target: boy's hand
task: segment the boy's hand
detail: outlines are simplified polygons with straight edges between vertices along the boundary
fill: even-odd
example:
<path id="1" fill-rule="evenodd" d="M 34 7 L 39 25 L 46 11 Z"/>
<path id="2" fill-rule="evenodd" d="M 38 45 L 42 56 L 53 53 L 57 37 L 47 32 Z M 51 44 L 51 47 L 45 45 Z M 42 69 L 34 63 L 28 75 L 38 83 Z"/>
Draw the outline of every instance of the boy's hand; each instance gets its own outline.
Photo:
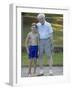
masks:
<path id="1" fill-rule="evenodd" d="M 29 54 L 29 51 L 27 47 L 26 49 L 28 54 Z"/>

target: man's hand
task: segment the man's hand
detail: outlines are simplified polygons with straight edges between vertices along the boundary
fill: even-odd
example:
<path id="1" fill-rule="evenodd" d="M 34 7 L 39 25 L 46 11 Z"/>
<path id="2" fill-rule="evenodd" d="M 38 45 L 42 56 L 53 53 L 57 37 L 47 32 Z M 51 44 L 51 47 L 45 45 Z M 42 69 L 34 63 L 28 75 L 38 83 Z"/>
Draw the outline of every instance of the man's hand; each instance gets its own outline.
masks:
<path id="1" fill-rule="evenodd" d="M 51 51 L 53 54 L 54 48 L 53 43 L 51 43 Z"/>
<path id="2" fill-rule="evenodd" d="M 50 43 L 51 51 L 53 54 L 54 49 L 53 40 L 53 33 L 51 33 L 50 38 Z"/>

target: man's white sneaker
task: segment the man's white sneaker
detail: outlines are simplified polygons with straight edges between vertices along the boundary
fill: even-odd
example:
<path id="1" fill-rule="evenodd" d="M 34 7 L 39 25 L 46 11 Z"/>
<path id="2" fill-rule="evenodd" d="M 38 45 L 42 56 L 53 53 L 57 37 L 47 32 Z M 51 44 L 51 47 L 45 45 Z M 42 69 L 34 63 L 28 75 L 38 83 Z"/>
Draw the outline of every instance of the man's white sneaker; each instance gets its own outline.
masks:
<path id="1" fill-rule="evenodd" d="M 29 74 L 28 73 L 28 77 L 31 77 L 33 75 Z"/>
<path id="2" fill-rule="evenodd" d="M 53 75 L 53 71 L 51 70 L 49 70 L 49 75 Z"/>
<path id="3" fill-rule="evenodd" d="M 44 71 L 42 70 L 40 70 L 40 74 L 44 74 Z"/>
<path id="4" fill-rule="evenodd" d="M 32 76 L 34 77 L 37 76 L 36 72 L 35 74 L 34 72 Z"/>

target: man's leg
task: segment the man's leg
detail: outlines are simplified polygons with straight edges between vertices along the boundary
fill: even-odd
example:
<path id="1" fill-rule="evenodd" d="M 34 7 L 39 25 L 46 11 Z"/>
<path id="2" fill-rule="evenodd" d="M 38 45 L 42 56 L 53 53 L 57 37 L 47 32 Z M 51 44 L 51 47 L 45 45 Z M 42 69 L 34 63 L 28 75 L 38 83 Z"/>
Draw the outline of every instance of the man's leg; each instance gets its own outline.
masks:
<path id="1" fill-rule="evenodd" d="M 53 75 L 53 60 L 52 55 L 49 55 L 47 54 L 49 67 L 49 75 Z"/>
<path id="2" fill-rule="evenodd" d="M 39 51 L 39 59 L 40 69 L 43 69 L 43 47 L 44 49 L 43 45 L 43 42 L 44 41 L 40 40 Z"/>
<path id="3" fill-rule="evenodd" d="M 53 70 L 52 65 L 53 67 L 53 60 L 51 55 L 49 58 L 49 75 L 53 75 Z"/>
<path id="4" fill-rule="evenodd" d="M 50 43 L 47 39 L 45 46 L 45 52 L 47 56 L 48 60 L 49 68 L 49 73 L 53 74 L 52 73 L 53 60 L 52 55 L 52 54 L 50 46 Z"/>
<path id="5" fill-rule="evenodd" d="M 43 42 L 44 41 L 40 40 L 39 51 L 39 61 L 40 69 L 40 73 L 43 73 L 43 51 L 44 45 L 43 47 Z"/>
<path id="6" fill-rule="evenodd" d="M 52 70 L 53 62 L 52 56 L 53 55 L 49 56 L 48 57 L 49 69 Z"/>

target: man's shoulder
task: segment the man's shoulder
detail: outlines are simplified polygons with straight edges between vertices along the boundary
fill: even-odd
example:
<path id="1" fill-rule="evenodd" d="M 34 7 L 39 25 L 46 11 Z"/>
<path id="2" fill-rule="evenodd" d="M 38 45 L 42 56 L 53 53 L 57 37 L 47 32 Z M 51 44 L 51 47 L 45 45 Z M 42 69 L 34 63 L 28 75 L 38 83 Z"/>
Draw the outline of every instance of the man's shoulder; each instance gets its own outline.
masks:
<path id="1" fill-rule="evenodd" d="M 50 26 L 52 25 L 48 22 L 46 21 L 45 21 L 45 25 Z"/>
<path id="2" fill-rule="evenodd" d="M 51 26 L 51 23 L 50 23 L 46 21 L 45 22 L 46 27 L 47 26 Z M 37 26 L 41 26 L 41 23 L 39 22 L 38 21 Z"/>

